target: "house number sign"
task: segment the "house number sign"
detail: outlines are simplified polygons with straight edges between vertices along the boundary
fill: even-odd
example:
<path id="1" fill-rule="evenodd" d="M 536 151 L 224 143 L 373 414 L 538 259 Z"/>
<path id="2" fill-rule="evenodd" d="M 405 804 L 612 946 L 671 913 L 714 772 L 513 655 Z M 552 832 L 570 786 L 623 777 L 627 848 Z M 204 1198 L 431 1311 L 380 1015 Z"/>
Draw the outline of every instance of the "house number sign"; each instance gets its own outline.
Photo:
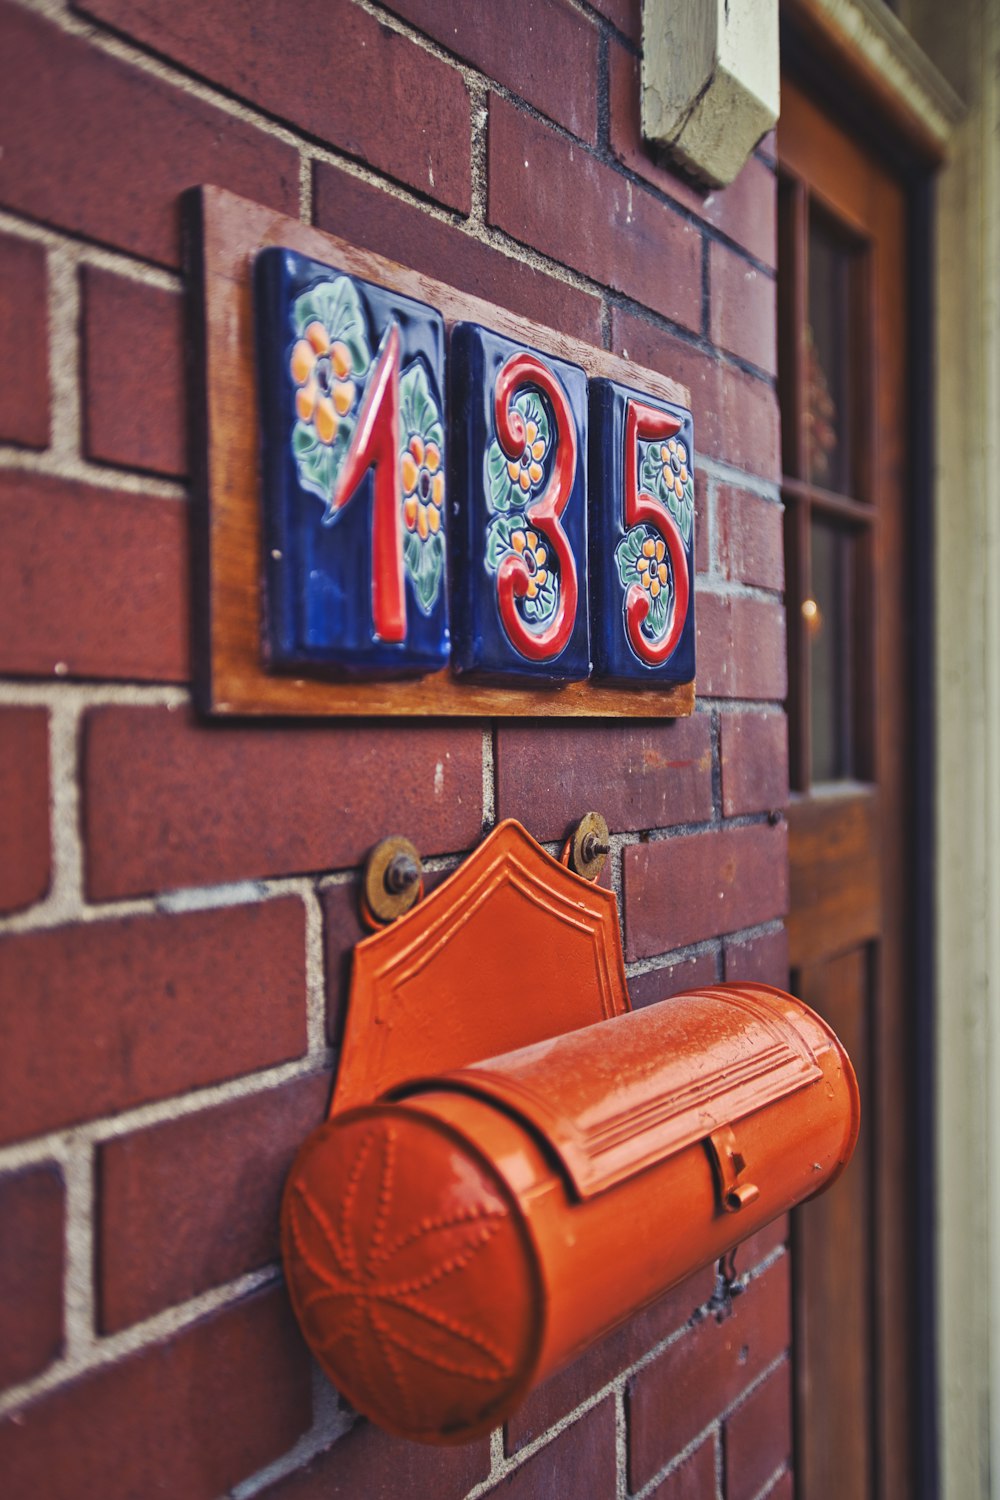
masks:
<path id="1" fill-rule="evenodd" d="M 692 711 L 694 670 L 694 447 L 685 391 L 662 378 L 540 328 L 216 189 L 202 189 L 197 203 L 205 358 L 205 498 L 208 515 L 208 706 L 218 712 L 683 713 Z M 252 441 L 232 432 L 229 406 L 215 386 L 215 369 L 233 359 L 257 421 Z M 241 472 L 254 493 L 233 495 L 232 471 Z M 235 553 L 254 550 L 253 575 Z"/>

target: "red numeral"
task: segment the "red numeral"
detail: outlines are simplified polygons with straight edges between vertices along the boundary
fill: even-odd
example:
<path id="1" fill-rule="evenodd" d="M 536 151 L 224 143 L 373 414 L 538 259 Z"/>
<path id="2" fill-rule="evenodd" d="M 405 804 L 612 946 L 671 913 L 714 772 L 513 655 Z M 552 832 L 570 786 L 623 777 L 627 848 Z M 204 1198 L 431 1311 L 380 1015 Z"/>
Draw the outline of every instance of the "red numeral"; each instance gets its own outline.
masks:
<path id="1" fill-rule="evenodd" d="M 645 523 L 652 525 L 664 541 L 670 560 L 673 576 L 673 610 L 668 628 L 658 641 L 652 642 L 640 629 L 649 612 L 650 597 L 639 584 L 631 584 L 626 597 L 626 625 L 629 642 L 641 661 L 652 666 L 663 664 L 677 647 L 687 617 L 689 597 L 689 578 L 684 541 L 673 519 L 664 505 L 648 493 L 640 491 L 638 475 L 638 444 L 640 439 L 664 441 L 678 433 L 682 424 L 680 420 L 660 410 L 629 399 L 627 407 L 625 440 L 624 521 L 626 529 Z"/>
<path id="2" fill-rule="evenodd" d="M 394 321 L 385 335 L 369 377 L 357 421 L 331 500 L 329 514 L 339 511 L 350 501 L 368 470 L 374 467 L 374 493 L 372 535 L 372 614 L 375 636 L 387 642 L 400 642 L 406 639 L 406 612 L 401 524 L 402 494 L 399 460 L 400 436 L 400 338 L 398 326 Z"/>
<path id="3" fill-rule="evenodd" d="M 576 620 L 578 593 L 577 573 L 573 551 L 559 520 L 572 494 L 577 464 L 577 438 L 575 421 L 566 395 L 556 376 L 541 360 L 525 351 L 508 358 L 497 377 L 494 406 L 495 426 L 500 447 L 512 460 L 520 457 L 526 441 L 524 422 L 512 403 L 518 392 L 528 384 L 537 388 L 549 399 L 556 424 L 556 449 L 554 466 L 544 492 L 526 511 L 527 522 L 544 537 L 557 562 L 558 602 L 552 618 L 540 632 L 533 632 L 517 612 L 516 599 L 526 596 L 532 576 L 523 560 L 513 553 L 503 558 L 497 573 L 499 611 L 504 628 L 516 650 L 531 661 L 544 661 L 556 657 L 569 642 Z"/>

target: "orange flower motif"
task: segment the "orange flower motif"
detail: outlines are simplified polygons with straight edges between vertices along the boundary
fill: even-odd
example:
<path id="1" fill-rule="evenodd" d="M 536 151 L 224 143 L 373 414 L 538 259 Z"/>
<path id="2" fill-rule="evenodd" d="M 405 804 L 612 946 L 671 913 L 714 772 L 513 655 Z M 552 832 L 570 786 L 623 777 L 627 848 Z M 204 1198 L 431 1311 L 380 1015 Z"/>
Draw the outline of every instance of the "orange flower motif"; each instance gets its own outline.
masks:
<path id="1" fill-rule="evenodd" d="M 332 444 L 336 436 L 340 420 L 350 411 L 355 401 L 356 389 L 354 381 L 350 379 L 352 360 L 347 346 L 341 342 L 331 344 L 328 331 L 318 320 L 307 325 L 303 337 L 297 341 L 292 351 L 290 363 L 291 374 L 298 388 L 295 394 L 296 411 L 301 421 L 313 424 L 318 438 L 325 444 Z"/>
<path id="2" fill-rule="evenodd" d="M 422 542 L 440 530 L 445 488 L 444 474 L 441 468 L 441 453 L 436 443 L 424 441 L 419 435 L 414 435 L 402 455 L 402 477 L 404 493 L 404 520 L 409 531 L 416 531 Z"/>
<path id="3" fill-rule="evenodd" d="M 666 550 L 665 543 L 659 539 L 648 538 L 643 542 L 641 553 L 636 564 L 642 586 L 650 595 L 655 600 L 668 582 L 668 568 L 665 559 Z"/>
<path id="4" fill-rule="evenodd" d="M 689 477 L 687 465 L 687 452 L 684 444 L 671 438 L 666 444 L 661 446 L 660 453 L 664 476 L 668 489 L 672 489 L 678 501 L 683 500 Z"/>
<path id="5" fill-rule="evenodd" d="M 520 555 L 530 575 L 526 597 L 533 600 L 546 585 L 549 575 L 544 566 L 547 559 L 546 548 L 540 544 L 536 531 L 516 529 L 511 533 L 510 542 L 514 552 Z"/>
<path id="6" fill-rule="evenodd" d="M 540 461 L 545 456 L 546 444 L 539 437 L 539 430 L 537 425 L 532 419 L 526 423 L 524 448 L 518 460 L 507 460 L 507 472 L 512 484 L 517 484 L 524 492 L 541 482 L 543 472 Z"/>

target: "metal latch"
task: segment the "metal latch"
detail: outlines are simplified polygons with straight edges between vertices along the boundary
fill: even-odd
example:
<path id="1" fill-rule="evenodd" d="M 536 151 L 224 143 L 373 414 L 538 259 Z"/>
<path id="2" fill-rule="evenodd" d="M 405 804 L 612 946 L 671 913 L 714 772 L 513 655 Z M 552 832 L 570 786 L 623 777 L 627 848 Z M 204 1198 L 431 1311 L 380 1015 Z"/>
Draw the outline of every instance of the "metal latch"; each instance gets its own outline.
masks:
<path id="1" fill-rule="evenodd" d="M 719 1185 L 722 1207 L 727 1212 L 736 1213 L 759 1198 L 759 1187 L 742 1176 L 746 1170 L 746 1160 L 737 1145 L 735 1134 L 731 1126 L 727 1125 L 711 1132 L 706 1141 Z"/>

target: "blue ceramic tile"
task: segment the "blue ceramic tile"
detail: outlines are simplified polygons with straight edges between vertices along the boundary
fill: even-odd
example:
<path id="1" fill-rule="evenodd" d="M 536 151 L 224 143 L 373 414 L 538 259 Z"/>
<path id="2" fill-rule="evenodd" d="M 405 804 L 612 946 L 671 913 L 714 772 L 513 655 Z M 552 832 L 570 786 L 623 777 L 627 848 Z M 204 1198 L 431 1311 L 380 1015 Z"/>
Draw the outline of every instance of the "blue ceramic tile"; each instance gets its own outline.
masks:
<path id="1" fill-rule="evenodd" d="M 278 669 L 382 678 L 438 669 L 449 660 L 445 548 L 444 327 L 434 309 L 284 249 L 263 250 L 255 264 L 255 300 L 261 407 L 266 633 L 270 663 Z M 393 419 L 392 382 L 398 381 L 399 418 Z M 369 410 L 378 415 L 369 430 L 365 418 Z"/>
<path id="2" fill-rule="evenodd" d="M 452 621 L 454 661 L 459 670 L 516 680 L 555 683 L 587 678 L 590 672 L 587 555 L 587 379 L 582 369 L 512 342 L 475 324 L 458 324 L 452 331 L 450 354 L 451 470 Z"/>
<path id="3" fill-rule="evenodd" d="M 695 676 L 693 423 L 690 412 L 605 379 L 591 382 L 590 502 L 592 634 L 596 676 L 633 685 L 690 682 Z"/>

